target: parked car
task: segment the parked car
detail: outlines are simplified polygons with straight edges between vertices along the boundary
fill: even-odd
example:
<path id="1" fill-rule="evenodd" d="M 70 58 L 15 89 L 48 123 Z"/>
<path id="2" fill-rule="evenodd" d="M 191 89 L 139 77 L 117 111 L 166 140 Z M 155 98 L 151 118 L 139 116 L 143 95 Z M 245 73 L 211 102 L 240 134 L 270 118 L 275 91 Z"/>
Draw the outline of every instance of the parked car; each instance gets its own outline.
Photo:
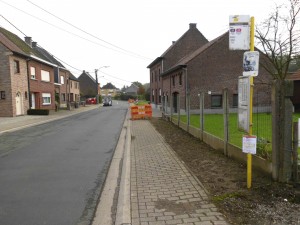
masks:
<path id="1" fill-rule="evenodd" d="M 90 98 L 86 99 L 86 104 L 96 104 L 97 103 L 96 98 Z"/>
<path id="2" fill-rule="evenodd" d="M 112 99 L 108 97 L 104 97 L 103 100 L 103 106 L 112 106 Z"/>

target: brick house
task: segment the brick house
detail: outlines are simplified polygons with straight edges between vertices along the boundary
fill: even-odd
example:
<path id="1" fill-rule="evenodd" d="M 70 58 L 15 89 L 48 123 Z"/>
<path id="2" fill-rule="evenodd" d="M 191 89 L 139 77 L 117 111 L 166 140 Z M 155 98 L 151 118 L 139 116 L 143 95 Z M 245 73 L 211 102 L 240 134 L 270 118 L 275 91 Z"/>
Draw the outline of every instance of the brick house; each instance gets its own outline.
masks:
<path id="1" fill-rule="evenodd" d="M 292 98 L 291 99 L 295 108 L 295 111 L 298 112 L 300 111 L 300 69 L 295 72 L 288 75 L 287 79 L 290 80 L 292 80 L 294 84 L 294 93 Z"/>
<path id="2" fill-rule="evenodd" d="M 115 97 L 117 94 L 118 89 L 111 83 L 110 82 L 105 85 L 103 86 L 102 87 L 100 91 L 101 93 L 101 96 L 110 96 Z"/>
<path id="3" fill-rule="evenodd" d="M 238 104 L 238 77 L 242 76 L 243 70 L 242 64 L 244 51 L 233 51 L 229 50 L 229 36 L 227 31 L 226 33 L 194 50 L 194 51 L 177 61 L 173 66 L 164 71 L 160 74 L 161 80 L 161 94 L 164 98 L 167 107 L 172 107 L 176 113 L 178 104 L 180 104 L 180 109 L 186 109 L 187 100 L 187 96 L 190 96 L 190 109 L 199 109 L 199 92 L 204 93 L 205 97 L 204 101 L 206 109 L 222 109 L 223 89 L 228 88 L 229 108 L 237 108 Z M 257 96 L 260 102 L 260 106 L 270 106 L 271 88 L 271 77 L 260 65 L 259 70 L 259 76 L 254 79 L 254 83 Z M 150 67 L 150 77 L 153 74 Z M 263 53 L 259 58 L 263 59 Z"/>
<path id="4" fill-rule="evenodd" d="M 11 41 L 2 33 L 2 29 L 0 27 L 0 93 L 0 117 L 11 117 L 15 116 L 24 115 L 29 107 L 28 93 L 27 70 L 27 60 L 28 56 L 16 45 Z"/>
<path id="5" fill-rule="evenodd" d="M 3 28 L 0 28 L 0 57 L 1 61 L 0 68 L 0 116 L 9 116 L 11 117 L 26 114 L 28 109 L 45 109 L 54 110 L 56 103 L 56 96 L 58 93 L 59 99 L 65 99 L 59 103 L 66 106 L 68 99 L 79 99 L 79 82 L 66 68 L 49 53 L 45 49 L 38 47 L 36 42 L 32 42 L 31 37 L 25 37 L 25 41 L 24 41 L 16 35 Z M 71 85 L 74 84 L 74 88 L 70 88 L 69 79 L 73 79 Z"/>
<path id="6" fill-rule="evenodd" d="M 190 23 L 189 28 L 177 41 L 173 41 L 171 46 L 159 57 L 155 59 L 152 63 L 147 66 L 150 70 L 150 88 L 151 92 L 150 97 L 150 101 L 156 105 L 161 104 L 163 95 L 162 86 L 163 84 L 161 78 L 161 74 L 173 67 L 179 60 L 188 55 L 194 51 L 208 42 L 208 41 L 197 28 L 195 23 Z M 164 93 L 167 97 L 170 94 L 166 92 Z"/>
<path id="7" fill-rule="evenodd" d="M 30 45 L 37 51 L 46 59 L 53 64 L 54 72 L 55 97 L 56 102 L 60 108 L 65 108 L 67 107 L 69 102 L 79 102 L 80 100 L 80 91 L 79 82 L 75 76 L 70 73 L 71 72 L 67 70 L 62 63 L 57 60 L 54 56 L 44 49 L 38 46 L 36 42 L 28 43 Z"/>
<path id="8" fill-rule="evenodd" d="M 80 86 L 80 96 L 83 97 L 87 98 L 94 97 L 98 94 L 101 94 L 100 93 L 100 89 L 99 84 L 96 84 L 96 80 L 87 72 L 84 70 L 82 74 L 77 78 L 79 82 Z M 98 93 L 97 92 L 98 89 Z"/>

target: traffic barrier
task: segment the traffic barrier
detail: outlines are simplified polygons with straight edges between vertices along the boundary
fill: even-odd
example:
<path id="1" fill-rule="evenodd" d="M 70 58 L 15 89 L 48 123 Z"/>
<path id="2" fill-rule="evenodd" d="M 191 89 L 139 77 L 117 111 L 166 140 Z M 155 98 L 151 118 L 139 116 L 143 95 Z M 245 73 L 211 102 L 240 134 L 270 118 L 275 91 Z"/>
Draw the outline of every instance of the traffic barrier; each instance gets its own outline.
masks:
<path id="1" fill-rule="evenodd" d="M 132 120 L 141 119 L 146 119 L 146 118 L 148 119 L 152 118 L 152 109 L 151 105 L 139 105 L 137 106 L 132 106 L 130 107 L 131 111 L 131 118 Z"/>

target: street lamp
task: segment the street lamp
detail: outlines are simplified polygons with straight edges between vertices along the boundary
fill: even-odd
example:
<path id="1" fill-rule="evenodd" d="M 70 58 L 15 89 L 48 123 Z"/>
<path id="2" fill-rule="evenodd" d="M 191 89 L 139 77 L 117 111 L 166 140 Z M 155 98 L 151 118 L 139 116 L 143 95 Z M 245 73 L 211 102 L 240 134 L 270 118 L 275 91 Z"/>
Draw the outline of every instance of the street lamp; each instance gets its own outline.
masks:
<path id="1" fill-rule="evenodd" d="M 98 83 L 98 75 L 97 74 L 98 70 L 100 70 L 102 68 L 107 68 L 110 66 L 101 66 L 100 68 L 96 69 L 95 70 L 96 84 L 96 103 L 99 104 L 99 99 L 98 86 L 99 86 Z"/>

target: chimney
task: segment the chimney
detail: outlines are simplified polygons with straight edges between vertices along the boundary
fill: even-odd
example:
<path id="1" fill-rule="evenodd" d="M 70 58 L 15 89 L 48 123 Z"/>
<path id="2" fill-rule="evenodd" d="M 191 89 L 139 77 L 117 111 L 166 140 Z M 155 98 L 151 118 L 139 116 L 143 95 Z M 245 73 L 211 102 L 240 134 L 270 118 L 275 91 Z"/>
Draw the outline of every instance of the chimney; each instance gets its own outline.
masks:
<path id="1" fill-rule="evenodd" d="M 198 24 L 194 23 L 190 23 L 189 26 L 190 29 L 195 28 L 196 28 L 196 25 Z"/>
<path id="2" fill-rule="evenodd" d="M 37 42 L 32 42 L 32 47 L 35 48 L 37 47 Z"/>
<path id="3" fill-rule="evenodd" d="M 172 45 L 175 44 L 176 41 L 172 41 Z"/>
<path id="4" fill-rule="evenodd" d="M 25 37 L 25 41 L 31 48 L 32 46 L 32 38 L 30 37 Z"/>

